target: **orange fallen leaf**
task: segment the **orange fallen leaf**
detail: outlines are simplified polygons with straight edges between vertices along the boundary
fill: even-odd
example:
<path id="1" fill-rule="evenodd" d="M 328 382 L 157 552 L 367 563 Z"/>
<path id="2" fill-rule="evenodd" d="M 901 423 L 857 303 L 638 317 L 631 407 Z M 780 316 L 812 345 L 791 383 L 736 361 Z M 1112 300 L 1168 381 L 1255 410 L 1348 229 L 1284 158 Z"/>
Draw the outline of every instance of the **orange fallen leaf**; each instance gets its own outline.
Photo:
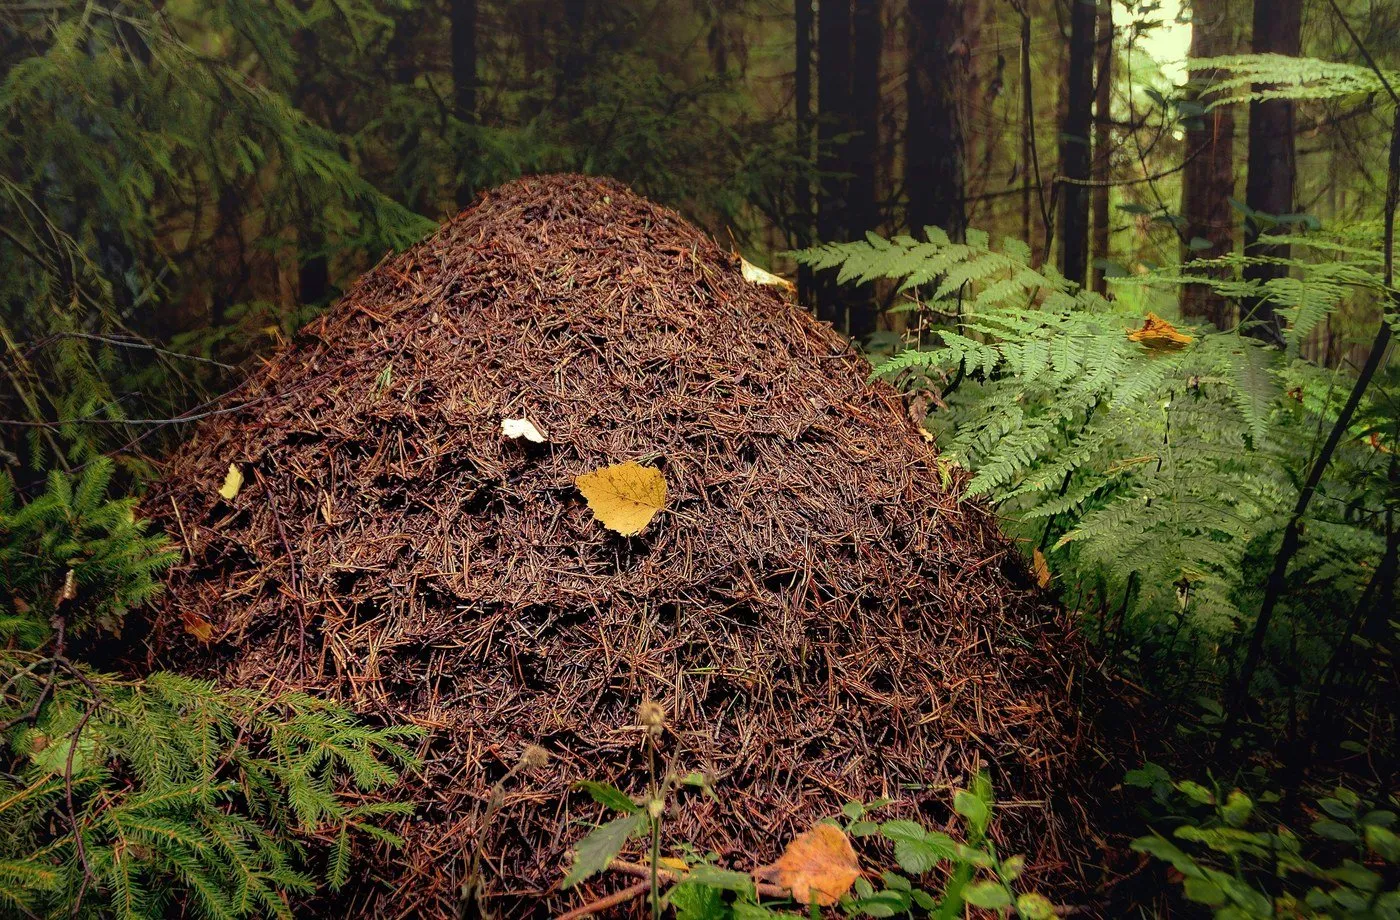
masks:
<path id="1" fill-rule="evenodd" d="M 180 614 L 185 631 L 202 642 L 209 642 L 213 634 L 213 625 L 206 619 L 187 611 Z"/>
<path id="2" fill-rule="evenodd" d="M 1033 568 L 1037 583 L 1042 588 L 1046 588 L 1050 585 L 1052 577 L 1048 565 L 1046 558 L 1040 549 L 1036 548 L 1033 554 Z"/>
<path id="3" fill-rule="evenodd" d="M 848 892 L 861 874 L 857 856 L 845 834 L 838 827 L 822 823 L 815 826 L 792 840 L 777 861 L 754 871 L 754 877 L 788 890 L 796 901 L 803 904 L 832 905 Z"/>
<path id="4" fill-rule="evenodd" d="M 1192 336 L 1181 333 L 1168 322 L 1162 319 L 1154 313 L 1149 312 L 1142 328 L 1128 332 L 1128 338 L 1132 341 L 1140 343 L 1150 349 L 1171 351 L 1182 349 L 1193 340 Z"/>

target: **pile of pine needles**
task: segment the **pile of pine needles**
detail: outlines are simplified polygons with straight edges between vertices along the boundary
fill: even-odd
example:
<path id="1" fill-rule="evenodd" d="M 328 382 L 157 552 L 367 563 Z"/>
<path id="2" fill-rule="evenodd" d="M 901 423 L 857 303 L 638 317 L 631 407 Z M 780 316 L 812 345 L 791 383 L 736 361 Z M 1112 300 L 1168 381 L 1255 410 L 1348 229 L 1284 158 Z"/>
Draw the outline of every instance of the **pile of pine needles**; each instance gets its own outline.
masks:
<path id="1" fill-rule="evenodd" d="M 744 281 L 738 260 L 679 217 L 608 180 L 559 175 L 518 181 L 489 194 L 418 247 L 383 262 L 204 421 L 146 504 L 184 551 L 150 633 L 154 658 L 235 685 L 328 693 L 373 718 L 429 727 L 425 772 L 397 794 L 422 803 L 400 851 L 363 852 L 351 915 L 456 917 L 466 890 L 485 889 L 497 914 L 520 916 L 567 908 L 626 883 L 609 878 L 560 894 L 569 848 L 604 812 L 571 784 L 593 778 L 641 795 L 649 775 L 634 714 L 645 699 L 665 707 L 667 769 L 703 774 L 715 795 L 687 786 L 665 820 L 665 850 L 686 841 L 741 869 L 769 860 L 795 835 L 850 800 L 895 799 L 886 814 L 946 819 L 951 788 L 990 768 L 1013 833 L 1052 871 L 1069 857 L 1048 792 L 1072 766 L 1081 730 L 1073 705 L 1077 642 L 1043 599 L 990 512 L 944 485 L 933 446 L 845 340 L 773 289 Z M 636 538 L 600 527 L 574 485 L 576 475 L 630 459 L 665 473 L 667 506 Z M 505 437 L 503 419 L 530 420 L 548 440 Z M 515 770 L 529 745 L 548 751 L 547 765 Z M 223 490 L 233 464 L 242 483 Z"/>

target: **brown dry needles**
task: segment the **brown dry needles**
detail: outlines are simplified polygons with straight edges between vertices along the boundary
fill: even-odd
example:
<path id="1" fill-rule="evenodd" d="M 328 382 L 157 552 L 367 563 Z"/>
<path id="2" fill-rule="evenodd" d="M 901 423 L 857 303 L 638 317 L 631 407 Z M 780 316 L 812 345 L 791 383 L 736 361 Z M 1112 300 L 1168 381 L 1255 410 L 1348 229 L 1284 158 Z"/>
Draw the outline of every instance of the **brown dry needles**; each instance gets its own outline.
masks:
<path id="1" fill-rule="evenodd" d="M 401 793 L 422 803 L 401 853 L 360 851 L 362 883 L 336 914 L 455 917 L 463 892 L 484 885 L 498 914 L 518 917 L 576 905 L 620 883 L 606 876 L 559 895 L 568 849 L 603 812 L 570 784 L 591 777 L 641 795 L 648 774 L 634 715 L 642 699 L 662 700 L 670 717 L 661 744 L 671 769 L 708 775 L 719 800 L 687 790 L 665 824 L 666 850 L 684 840 L 746 868 L 777 857 L 783 844 L 849 799 L 895 798 L 891 811 L 946 818 L 950 786 L 989 766 L 1015 826 L 1053 864 L 1056 823 L 1044 795 L 1068 764 L 1078 731 L 1071 704 L 1072 645 L 988 511 L 942 488 L 934 455 L 887 386 L 867 384 L 868 367 L 842 338 L 790 303 L 781 288 L 746 282 L 739 261 L 678 216 L 607 180 L 562 176 L 521 180 L 489 194 L 422 244 L 379 265 L 199 428 L 147 505 L 185 549 L 152 634 L 158 658 L 233 684 L 332 693 L 372 717 L 430 727 L 426 771 Z M 576 476 L 635 460 L 665 476 L 665 507 L 633 538 L 600 527 L 575 485 Z M 548 766 L 512 773 L 498 808 L 487 810 L 493 784 L 516 765 L 529 744 L 548 750 Z M 542 444 L 502 433 L 503 419 L 529 419 L 549 434 Z M 244 482 L 220 493 L 234 463 Z"/>

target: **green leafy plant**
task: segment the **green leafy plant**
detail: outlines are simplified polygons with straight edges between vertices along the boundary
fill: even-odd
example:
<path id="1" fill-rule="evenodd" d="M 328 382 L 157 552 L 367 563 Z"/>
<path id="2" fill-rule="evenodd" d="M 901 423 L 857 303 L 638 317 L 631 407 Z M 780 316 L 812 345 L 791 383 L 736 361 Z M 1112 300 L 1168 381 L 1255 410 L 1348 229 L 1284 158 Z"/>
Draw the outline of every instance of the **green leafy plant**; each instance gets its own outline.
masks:
<path id="1" fill-rule="evenodd" d="M 1392 798 L 1387 807 L 1377 807 L 1343 786 L 1316 802 L 1316 818 L 1303 836 L 1260 812 L 1279 800 L 1276 794 L 1265 794 L 1257 800 L 1238 789 L 1211 788 L 1192 781 L 1172 781 L 1165 770 L 1152 763 L 1127 774 L 1126 784 L 1151 790 L 1158 808 L 1175 827 L 1170 834 L 1154 833 L 1135 840 L 1132 848 L 1170 864 L 1180 874 L 1185 898 L 1211 908 L 1218 920 L 1270 920 L 1283 917 L 1316 920 L 1393 920 L 1400 915 L 1400 837 L 1396 836 L 1397 804 Z"/>
<path id="2" fill-rule="evenodd" d="M 361 838 L 392 846 L 399 842 L 377 819 L 411 813 L 412 804 L 384 800 L 383 793 L 418 762 L 408 743 L 421 734 L 415 727 L 368 727 L 342 706 L 296 693 L 268 695 L 161 672 L 138 680 L 100 672 L 70 657 L 70 646 L 118 629 L 126 612 L 159 591 L 158 572 L 175 558 L 163 539 L 151 536 L 133 513 L 133 500 L 107 500 L 110 464 L 98 459 L 76 478 L 53 474 L 43 495 L 20 504 L 7 477 L 0 480 L 0 760 L 0 910 L 31 916 L 162 917 L 177 905 L 206 917 L 292 916 L 288 896 L 309 893 L 321 878 L 333 889 L 347 882 L 353 849 Z"/>
<path id="3" fill-rule="evenodd" d="M 846 836 L 859 841 L 872 866 L 894 859 L 881 871 L 854 872 L 836 906 L 847 916 L 870 917 L 926 916 L 946 920 L 963 917 L 969 907 L 1032 920 L 1047 920 L 1057 915 L 1053 904 L 1040 893 L 1018 890 L 1025 863 L 1023 856 L 1001 857 L 987 836 L 993 820 L 994 803 L 990 781 L 981 773 L 970 789 L 955 791 L 952 805 L 962 827 L 962 839 L 908 819 L 879 820 L 876 813 L 892 804 L 888 799 L 870 803 L 848 802 L 838 818 L 826 819 Z M 714 866 L 714 855 L 662 861 L 654 846 L 647 865 L 620 862 L 617 858 L 630 841 L 648 836 L 666 809 L 635 801 L 612 785 L 586 781 L 578 786 L 597 803 L 622 815 L 595 827 L 575 845 L 575 860 L 562 885 L 566 888 L 615 867 L 649 879 L 655 903 L 673 911 L 677 920 L 749 920 L 753 918 L 801 916 L 783 908 L 793 905 L 792 893 L 780 886 L 755 880 L 769 876 L 770 867 L 744 872 Z M 817 917 L 821 912 L 817 905 L 797 905 Z M 587 912 L 588 904 L 573 913 Z"/>

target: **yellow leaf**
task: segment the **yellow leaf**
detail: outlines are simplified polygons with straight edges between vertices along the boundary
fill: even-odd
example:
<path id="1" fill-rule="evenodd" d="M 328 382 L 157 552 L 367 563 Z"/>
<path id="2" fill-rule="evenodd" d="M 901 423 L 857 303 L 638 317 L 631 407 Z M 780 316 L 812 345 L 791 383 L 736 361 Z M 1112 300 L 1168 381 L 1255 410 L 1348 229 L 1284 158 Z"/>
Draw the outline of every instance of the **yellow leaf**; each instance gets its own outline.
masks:
<path id="1" fill-rule="evenodd" d="M 213 634 L 213 626 L 209 621 L 191 612 L 186 611 L 181 614 L 183 627 L 188 633 L 202 642 L 209 642 Z"/>
<path id="2" fill-rule="evenodd" d="M 1160 318 L 1154 313 L 1148 312 L 1143 328 L 1129 332 L 1128 337 L 1131 341 L 1138 342 L 1153 350 L 1181 350 L 1193 340 L 1192 336 L 1178 332 L 1170 323 Z"/>
<path id="3" fill-rule="evenodd" d="M 754 871 L 754 876 L 788 890 L 799 904 L 815 903 L 819 906 L 830 906 L 840 900 L 850 889 L 861 874 L 856 854 L 845 834 L 838 827 L 822 823 L 794 838 L 777 861 Z"/>
<path id="4" fill-rule="evenodd" d="M 747 282 L 763 285 L 780 287 L 791 293 L 796 293 L 796 285 L 787 279 L 767 271 L 755 265 L 740 257 L 742 276 Z"/>
<path id="5" fill-rule="evenodd" d="M 597 521 L 624 536 L 637 535 L 666 504 L 666 484 L 664 476 L 659 470 L 629 461 L 599 469 L 576 477 L 575 484 L 588 503 Z"/>
<path id="6" fill-rule="evenodd" d="M 523 417 L 518 419 L 503 419 L 501 423 L 502 434 L 507 437 L 514 439 L 524 438 L 534 443 L 544 443 L 546 438 L 533 423 Z"/>
<path id="7" fill-rule="evenodd" d="M 219 490 L 219 495 L 226 500 L 231 500 L 237 496 L 244 482 L 244 477 L 237 465 L 231 463 L 222 486 Z"/>
<path id="8" fill-rule="evenodd" d="M 1052 576 L 1048 566 L 1047 560 L 1041 550 L 1037 547 L 1034 551 L 1033 556 L 1033 568 L 1037 583 L 1042 588 L 1046 588 L 1050 585 Z"/>
<path id="9" fill-rule="evenodd" d="M 683 873 L 688 872 L 690 868 L 686 862 L 682 859 L 674 857 L 660 857 L 657 862 L 657 866 L 670 871 Z"/>

